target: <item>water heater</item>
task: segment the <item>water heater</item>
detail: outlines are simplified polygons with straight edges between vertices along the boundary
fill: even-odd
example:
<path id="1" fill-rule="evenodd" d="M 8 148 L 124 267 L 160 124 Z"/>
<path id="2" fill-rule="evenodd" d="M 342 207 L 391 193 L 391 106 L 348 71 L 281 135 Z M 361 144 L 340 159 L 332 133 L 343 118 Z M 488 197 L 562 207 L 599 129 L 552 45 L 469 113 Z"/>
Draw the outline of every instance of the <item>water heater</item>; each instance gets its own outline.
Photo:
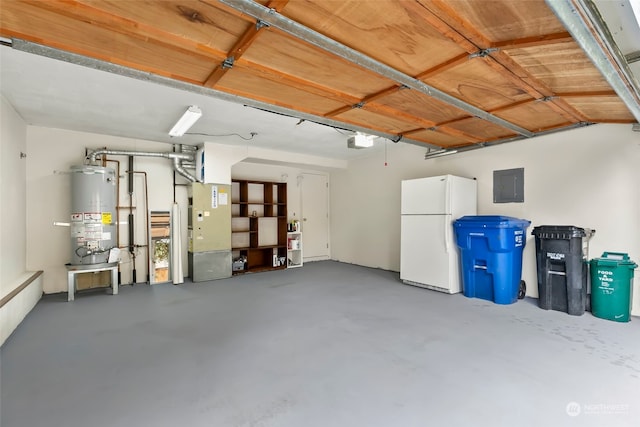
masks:
<path id="1" fill-rule="evenodd" d="M 117 178 L 113 169 L 104 167 L 83 165 L 71 167 L 71 265 L 78 265 L 102 264 L 108 262 L 110 250 L 117 246 L 116 237 L 116 182 Z"/>

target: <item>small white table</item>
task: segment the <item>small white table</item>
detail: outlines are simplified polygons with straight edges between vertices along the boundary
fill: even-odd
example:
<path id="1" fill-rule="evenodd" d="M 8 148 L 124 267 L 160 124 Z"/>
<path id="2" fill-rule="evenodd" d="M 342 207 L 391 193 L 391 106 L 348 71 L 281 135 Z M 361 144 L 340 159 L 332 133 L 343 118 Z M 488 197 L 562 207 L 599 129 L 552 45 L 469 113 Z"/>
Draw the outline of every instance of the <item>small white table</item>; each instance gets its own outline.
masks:
<path id="1" fill-rule="evenodd" d="M 112 295 L 118 295 L 118 279 L 117 275 L 118 267 L 118 262 L 113 263 L 109 263 L 86 265 L 75 265 L 67 264 L 66 267 L 68 271 L 68 301 L 73 301 L 76 288 L 76 275 L 80 273 L 98 272 L 111 270 L 111 279 Z"/>

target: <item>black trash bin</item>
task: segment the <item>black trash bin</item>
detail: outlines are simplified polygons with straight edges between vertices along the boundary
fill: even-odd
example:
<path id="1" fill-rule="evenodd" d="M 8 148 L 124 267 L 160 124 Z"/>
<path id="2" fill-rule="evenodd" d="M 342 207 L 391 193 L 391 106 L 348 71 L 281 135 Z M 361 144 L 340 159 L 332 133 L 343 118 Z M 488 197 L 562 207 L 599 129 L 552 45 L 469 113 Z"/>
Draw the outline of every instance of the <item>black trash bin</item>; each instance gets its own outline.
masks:
<path id="1" fill-rule="evenodd" d="M 553 310 L 565 312 L 571 315 L 583 315 L 588 305 L 587 290 L 588 266 L 588 242 L 595 232 L 593 229 L 583 228 L 573 226 L 545 225 L 536 227 L 531 231 L 535 237 L 539 302 L 539 307 L 546 310 Z"/>

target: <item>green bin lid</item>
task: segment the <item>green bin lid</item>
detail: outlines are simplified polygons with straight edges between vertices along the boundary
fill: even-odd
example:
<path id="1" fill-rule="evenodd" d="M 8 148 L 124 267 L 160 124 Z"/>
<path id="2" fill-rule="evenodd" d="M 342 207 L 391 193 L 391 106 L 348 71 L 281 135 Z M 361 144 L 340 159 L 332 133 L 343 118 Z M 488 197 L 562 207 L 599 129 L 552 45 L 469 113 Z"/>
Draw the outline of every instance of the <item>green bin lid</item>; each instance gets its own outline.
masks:
<path id="1" fill-rule="evenodd" d="M 612 252 L 604 252 L 600 258 L 595 258 L 590 261 L 598 264 L 596 265 L 611 266 L 628 266 L 631 268 L 636 268 L 637 264 L 629 258 L 628 253 Z"/>

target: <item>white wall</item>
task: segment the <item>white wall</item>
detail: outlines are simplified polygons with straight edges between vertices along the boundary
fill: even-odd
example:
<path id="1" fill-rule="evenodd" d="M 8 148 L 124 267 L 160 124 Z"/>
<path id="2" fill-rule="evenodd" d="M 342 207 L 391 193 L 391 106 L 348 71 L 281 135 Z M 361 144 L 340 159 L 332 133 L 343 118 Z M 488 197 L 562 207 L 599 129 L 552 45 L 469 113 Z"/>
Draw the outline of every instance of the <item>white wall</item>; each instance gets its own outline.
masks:
<path id="1" fill-rule="evenodd" d="M 271 165 L 256 163 L 249 161 L 246 161 L 235 164 L 232 168 L 232 177 L 235 179 L 252 179 L 277 182 L 287 182 L 287 199 L 288 219 L 300 218 L 302 209 L 301 200 L 301 182 L 299 178 L 304 173 L 311 173 L 329 176 L 329 172 L 309 167 L 297 167 L 278 165 Z"/>
<path id="2" fill-rule="evenodd" d="M 640 134 L 632 132 L 630 125 L 599 125 L 424 161 L 425 149 L 405 144 L 389 145 L 389 164 L 386 168 L 380 155 L 350 162 L 348 169 L 332 172 L 331 201 L 331 223 L 332 259 L 395 271 L 399 271 L 400 249 L 400 180 L 445 174 L 475 177 L 478 181 L 479 214 L 499 214 L 532 220 L 524 253 L 523 278 L 528 283 L 528 295 L 537 297 L 537 287 L 534 240 L 530 230 L 537 225 L 572 225 L 597 229 L 590 243 L 590 258 L 599 256 L 605 251 L 627 252 L 635 262 L 640 261 Z M 493 170 L 525 168 L 525 203 L 494 204 L 492 200 Z M 640 280 L 636 278 L 633 313 L 640 316 Z"/>
<path id="3" fill-rule="evenodd" d="M 173 149 L 170 144 L 57 129 L 29 126 L 26 130 L 26 145 L 29 151 L 26 174 L 26 195 L 27 251 L 26 261 L 29 268 L 45 271 L 44 289 L 45 293 L 65 292 L 67 288 L 65 264 L 71 260 L 71 244 L 69 227 L 54 226 L 54 222 L 70 222 L 70 178 L 68 172 L 71 166 L 83 164 L 86 149 L 92 150 L 105 147 L 114 150 L 169 152 Z M 316 161 L 324 165 L 335 163 L 327 159 L 265 150 L 245 149 L 239 150 L 231 146 L 213 143 L 205 143 L 205 177 L 207 182 L 230 183 L 232 166 L 234 168 L 234 176 L 279 181 L 284 173 L 289 175 L 289 198 L 292 208 L 299 206 L 299 195 L 296 191 L 296 175 L 305 169 L 256 163 L 233 166 L 249 154 L 255 162 L 268 161 L 272 158 L 303 164 L 310 161 Z M 148 173 L 149 203 L 146 207 L 143 175 L 135 175 L 133 204 L 135 217 L 136 245 L 146 245 L 146 232 L 145 211 L 150 210 L 171 210 L 173 199 L 173 172 L 172 161 L 160 158 L 135 157 L 134 170 Z M 127 225 L 129 201 L 126 173 L 128 168 L 127 157 L 108 155 L 109 159 L 120 161 L 120 246 L 128 245 L 128 229 Z M 176 201 L 181 207 L 181 219 L 183 258 L 183 270 L 187 276 L 187 186 L 179 186 L 176 190 Z M 120 266 L 122 283 L 127 284 L 132 282 L 132 259 L 127 250 L 122 249 Z M 137 248 L 136 283 L 147 281 L 146 248 Z M 340 166 L 345 166 L 347 162 L 335 162 Z M 24 245 L 25 239 L 21 237 L 20 242 Z M 181 177 L 179 183 L 187 183 Z M 109 163 L 110 168 L 116 165 Z"/>
<path id="4" fill-rule="evenodd" d="M 0 201 L 0 230 L 2 234 L 0 245 L 0 293 L 2 297 L 14 289 L 8 286 L 13 283 L 14 279 L 25 271 L 26 259 L 26 244 L 25 240 L 26 228 L 25 212 L 26 208 L 26 193 L 24 180 L 27 162 L 26 158 L 20 158 L 20 153 L 27 153 L 26 136 L 26 125 L 22 119 L 4 98 L 0 98 L 0 142 Z"/>
<path id="5" fill-rule="evenodd" d="M 27 127 L 24 121 L 4 98 L 0 96 L 0 298 L 4 297 L 16 289 L 31 275 L 26 269 L 26 186 L 25 182 L 27 159 L 20 157 L 20 153 L 28 153 L 26 139 Z M 42 275 L 0 309 L 0 346 L 42 296 Z"/>
<path id="6" fill-rule="evenodd" d="M 27 130 L 27 145 L 29 152 L 26 180 L 27 198 L 27 264 L 29 269 L 45 270 L 44 293 L 67 292 L 65 264 L 71 261 L 71 247 L 69 227 L 55 226 L 53 222 L 70 222 L 70 177 L 68 173 L 71 166 L 84 164 L 85 149 L 107 148 L 117 150 L 170 152 L 173 148 L 168 144 L 86 133 L 30 126 Z M 173 174 L 172 161 L 162 158 L 134 157 L 134 171 L 147 172 L 148 188 L 148 207 L 146 203 L 143 174 L 134 174 L 134 190 L 132 202 L 135 221 L 135 245 L 146 245 L 146 210 L 171 210 L 173 201 Z M 109 159 L 120 161 L 120 246 L 128 245 L 128 231 L 127 224 L 130 200 L 127 187 L 128 157 L 109 155 Z M 136 250 L 136 282 L 145 282 L 148 270 L 146 248 L 141 247 Z M 131 283 L 133 262 L 127 250 L 123 249 L 121 253 L 121 276 L 123 284 Z M 182 217 L 186 220 L 186 187 L 177 187 L 176 199 L 182 208 Z M 115 167 L 115 163 L 109 163 L 108 167 Z M 186 252 L 183 262 L 186 268 Z M 182 247 L 186 248 L 186 239 Z M 180 183 L 187 182 L 180 178 Z"/>

